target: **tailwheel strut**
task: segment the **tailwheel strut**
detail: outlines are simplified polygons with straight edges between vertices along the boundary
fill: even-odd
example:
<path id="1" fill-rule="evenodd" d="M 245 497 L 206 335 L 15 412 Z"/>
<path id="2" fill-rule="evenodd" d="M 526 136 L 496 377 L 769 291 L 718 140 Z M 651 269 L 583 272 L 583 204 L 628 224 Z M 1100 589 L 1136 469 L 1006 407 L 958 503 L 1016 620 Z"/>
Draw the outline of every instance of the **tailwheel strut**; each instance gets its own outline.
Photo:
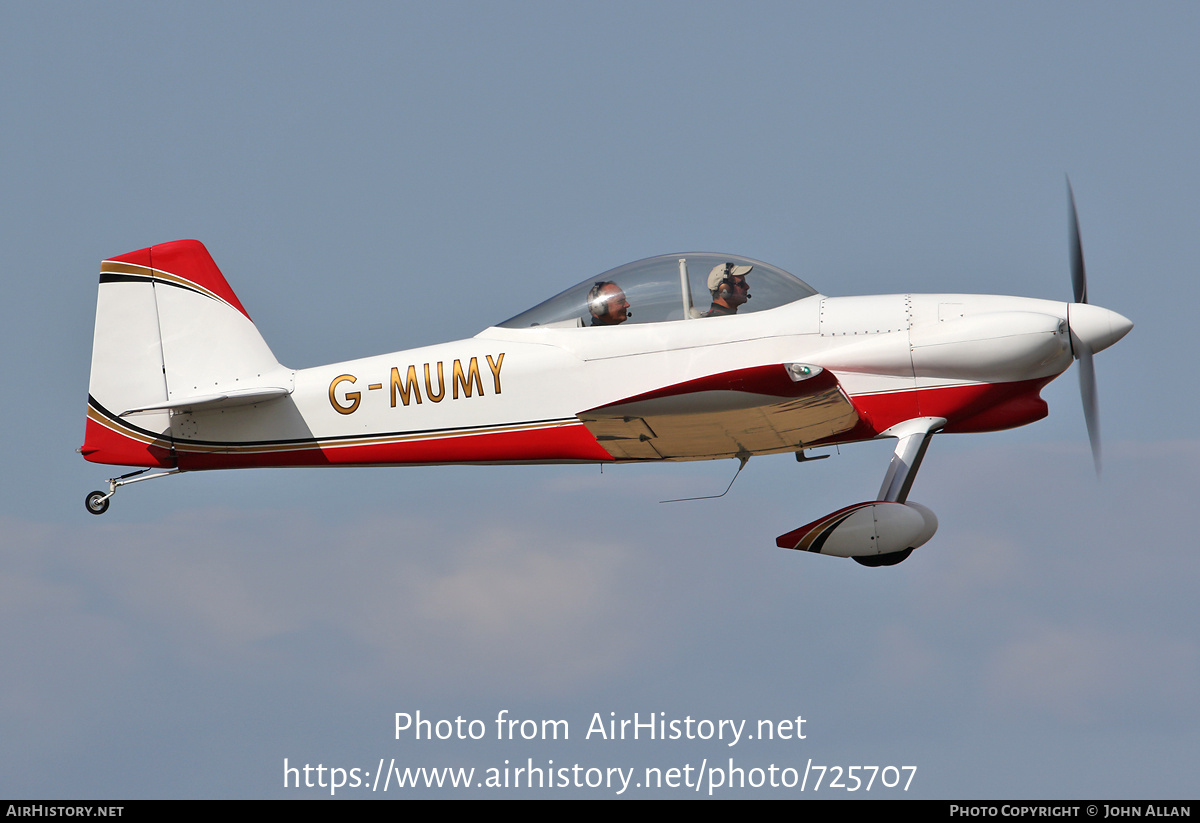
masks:
<path id="1" fill-rule="evenodd" d="M 149 468 L 136 471 L 114 478 L 109 479 L 109 491 L 105 493 L 98 490 L 88 493 L 85 498 L 85 508 L 90 514 L 97 515 L 103 514 L 108 510 L 111 499 L 119 487 L 129 484 L 173 475 L 182 472 L 179 468 L 147 475 Z"/>

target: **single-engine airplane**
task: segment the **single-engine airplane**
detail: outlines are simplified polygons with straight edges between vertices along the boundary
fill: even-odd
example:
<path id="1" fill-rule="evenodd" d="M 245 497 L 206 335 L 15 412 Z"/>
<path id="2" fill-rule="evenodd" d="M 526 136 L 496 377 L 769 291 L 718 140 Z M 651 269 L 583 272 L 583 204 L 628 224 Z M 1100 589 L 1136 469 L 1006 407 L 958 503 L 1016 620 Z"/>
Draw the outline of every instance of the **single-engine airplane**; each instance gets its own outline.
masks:
<path id="1" fill-rule="evenodd" d="M 1039 390 L 1078 360 L 1084 406 L 1097 472 L 1101 453 L 1092 355 L 1118 342 L 1133 326 L 1123 315 L 1089 304 L 1073 194 L 1070 199 L 1073 302 L 963 293 L 828 297 L 774 266 L 740 256 L 708 253 L 665 255 L 627 264 L 592 278 L 470 339 L 297 371 L 280 365 L 203 245 L 193 239 L 164 243 L 103 261 L 101 268 L 83 456 L 92 462 L 145 468 L 110 480 L 108 491 L 87 494 L 87 511 L 102 515 L 118 487 L 181 472 L 242 467 L 620 462 L 705 460 L 791 452 L 804 461 L 812 448 L 890 437 L 898 440 L 878 496 L 827 515 L 777 538 L 780 547 L 846 557 L 868 566 L 894 565 L 932 537 L 938 522 L 931 510 L 907 498 L 933 434 L 994 431 L 1028 424 L 1048 414 Z"/>

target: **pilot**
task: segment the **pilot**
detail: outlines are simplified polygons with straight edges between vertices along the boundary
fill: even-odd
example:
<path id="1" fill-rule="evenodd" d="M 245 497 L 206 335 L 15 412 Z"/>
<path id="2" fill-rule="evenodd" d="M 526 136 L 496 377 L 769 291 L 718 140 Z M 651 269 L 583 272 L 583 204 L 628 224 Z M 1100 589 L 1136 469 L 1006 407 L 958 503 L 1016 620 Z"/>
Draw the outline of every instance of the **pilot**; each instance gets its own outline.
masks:
<path id="1" fill-rule="evenodd" d="M 614 281 L 597 281 L 589 291 L 587 300 L 592 326 L 611 326 L 621 324 L 631 316 L 630 306 L 621 288 Z"/>
<path id="2" fill-rule="evenodd" d="M 736 314 L 738 307 L 750 299 L 749 286 L 745 277 L 752 269 L 753 265 L 738 265 L 731 262 L 727 262 L 716 266 L 711 270 L 707 282 L 712 298 L 712 306 L 701 316 L 708 317 L 724 316 Z"/>

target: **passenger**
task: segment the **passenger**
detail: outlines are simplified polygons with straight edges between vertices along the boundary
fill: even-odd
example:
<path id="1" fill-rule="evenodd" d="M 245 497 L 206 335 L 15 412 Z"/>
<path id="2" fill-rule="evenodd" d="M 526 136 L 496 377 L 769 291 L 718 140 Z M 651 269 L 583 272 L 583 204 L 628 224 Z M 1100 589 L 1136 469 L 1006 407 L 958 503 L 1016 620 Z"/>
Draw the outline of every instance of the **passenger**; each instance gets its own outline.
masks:
<path id="1" fill-rule="evenodd" d="M 710 272 L 707 283 L 712 297 L 712 306 L 701 316 L 708 317 L 724 316 L 736 314 L 738 307 L 750 299 L 749 286 L 744 276 L 752 270 L 753 265 L 737 265 L 731 262 L 716 265 Z"/>
<path id="2" fill-rule="evenodd" d="M 591 326 L 611 326 L 621 324 L 632 315 L 629 304 L 622 289 L 613 281 L 597 281 L 590 290 L 588 294 L 588 308 L 591 315 Z"/>

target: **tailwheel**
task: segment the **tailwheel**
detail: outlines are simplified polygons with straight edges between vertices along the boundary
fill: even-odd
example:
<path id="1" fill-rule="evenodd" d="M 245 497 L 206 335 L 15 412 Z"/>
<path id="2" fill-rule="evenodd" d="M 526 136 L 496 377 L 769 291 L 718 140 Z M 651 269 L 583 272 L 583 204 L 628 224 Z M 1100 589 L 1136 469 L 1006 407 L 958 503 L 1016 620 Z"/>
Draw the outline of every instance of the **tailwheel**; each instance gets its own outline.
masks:
<path id="1" fill-rule="evenodd" d="M 851 559 L 862 565 L 869 567 L 878 567 L 893 566 L 898 564 L 908 558 L 915 549 L 911 547 L 900 551 L 883 554 L 864 556 L 855 556 Z"/>
<path id="2" fill-rule="evenodd" d="M 93 491 L 86 496 L 85 501 L 85 505 L 88 512 L 94 515 L 100 515 L 104 513 L 108 510 L 110 503 L 109 499 L 111 495 L 107 495 L 103 492 L 99 491 Z"/>

